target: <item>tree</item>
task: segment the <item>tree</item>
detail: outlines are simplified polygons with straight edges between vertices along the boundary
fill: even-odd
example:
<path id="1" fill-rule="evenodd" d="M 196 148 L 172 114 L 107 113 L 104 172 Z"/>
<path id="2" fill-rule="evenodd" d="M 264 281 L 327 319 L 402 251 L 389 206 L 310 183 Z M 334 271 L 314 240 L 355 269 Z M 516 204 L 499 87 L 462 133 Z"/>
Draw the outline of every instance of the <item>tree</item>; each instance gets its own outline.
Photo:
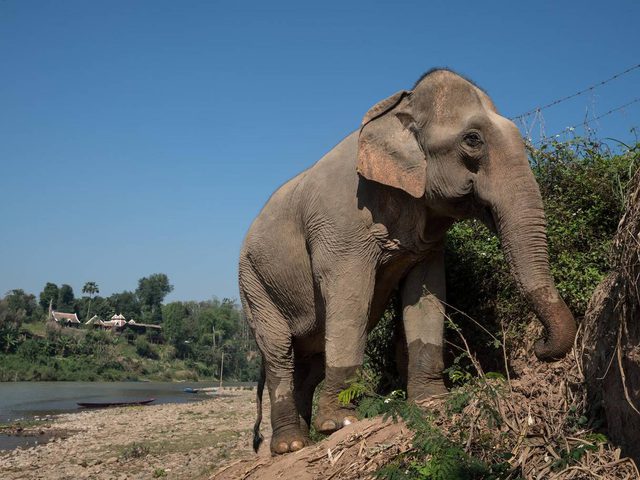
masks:
<path id="1" fill-rule="evenodd" d="M 71 286 L 67 284 L 63 284 L 60 288 L 58 294 L 57 310 L 68 313 L 73 313 L 74 309 L 75 296 L 73 290 Z"/>
<path id="2" fill-rule="evenodd" d="M 39 296 L 39 301 L 40 305 L 44 310 L 48 310 L 50 303 L 53 309 L 57 308 L 59 293 L 58 287 L 55 283 L 47 282 L 43 290 Z"/>
<path id="3" fill-rule="evenodd" d="M 91 302 L 93 295 L 99 293 L 99 288 L 96 282 L 86 282 L 84 286 L 83 287 L 82 292 L 89 295 L 89 302 L 87 312 L 87 318 L 90 318 Z"/>
<path id="4" fill-rule="evenodd" d="M 185 319 L 189 316 L 189 312 L 185 305 L 181 302 L 173 302 L 163 306 L 163 332 L 165 337 L 178 348 L 180 348 L 180 344 L 189 339 L 189 333 L 185 327 Z"/>
<path id="5" fill-rule="evenodd" d="M 159 323 L 162 319 L 162 311 L 161 306 L 164 299 L 173 289 L 173 285 L 170 284 L 167 275 L 162 273 L 157 273 L 149 276 L 139 279 L 136 294 L 142 306 L 145 317 L 149 318 L 155 323 Z"/>
<path id="6" fill-rule="evenodd" d="M 11 312 L 17 314 L 21 312 L 25 319 L 25 321 L 29 321 L 33 319 L 32 315 L 36 312 L 37 306 L 36 300 L 34 295 L 25 293 L 23 289 L 13 289 L 6 295 L 5 299 L 7 302 L 8 307 Z"/>
<path id="7" fill-rule="evenodd" d="M 124 315 L 127 318 L 139 318 L 141 311 L 140 304 L 135 293 L 128 291 L 125 291 L 113 294 L 107 299 L 111 307 L 112 312 Z"/>
<path id="8" fill-rule="evenodd" d="M 16 348 L 20 341 L 20 328 L 24 315 L 24 310 L 12 311 L 6 298 L 4 299 L 0 299 L 0 348 L 4 353 L 8 353 Z"/>
<path id="9" fill-rule="evenodd" d="M 93 298 L 92 303 L 92 312 L 102 318 L 106 319 L 113 314 L 113 307 L 110 302 L 109 298 L 105 298 L 98 295 Z M 131 318 L 132 316 L 128 317 Z"/>

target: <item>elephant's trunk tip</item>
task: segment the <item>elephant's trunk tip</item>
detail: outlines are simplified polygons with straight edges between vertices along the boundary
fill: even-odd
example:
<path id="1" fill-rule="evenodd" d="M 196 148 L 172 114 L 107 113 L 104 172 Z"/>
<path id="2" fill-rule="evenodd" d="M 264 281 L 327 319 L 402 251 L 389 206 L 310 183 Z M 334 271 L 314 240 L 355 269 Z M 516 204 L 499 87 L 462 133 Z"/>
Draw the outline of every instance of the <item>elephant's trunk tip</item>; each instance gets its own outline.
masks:
<path id="1" fill-rule="evenodd" d="M 534 351 L 537 358 L 542 361 L 548 362 L 552 362 L 560 360 L 570 351 L 574 344 L 575 332 L 571 335 L 564 335 L 559 341 L 551 338 L 541 339 L 537 340 L 534 346 Z"/>
<path id="2" fill-rule="evenodd" d="M 545 338 L 538 340 L 535 344 L 534 350 L 537 358 L 542 361 L 552 362 L 562 359 L 573 347 L 577 331 L 575 319 L 564 302 L 557 294 L 554 288 L 551 293 L 546 288 L 533 294 L 534 299 L 533 304 L 534 308 L 545 328 L 546 332 Z"/>

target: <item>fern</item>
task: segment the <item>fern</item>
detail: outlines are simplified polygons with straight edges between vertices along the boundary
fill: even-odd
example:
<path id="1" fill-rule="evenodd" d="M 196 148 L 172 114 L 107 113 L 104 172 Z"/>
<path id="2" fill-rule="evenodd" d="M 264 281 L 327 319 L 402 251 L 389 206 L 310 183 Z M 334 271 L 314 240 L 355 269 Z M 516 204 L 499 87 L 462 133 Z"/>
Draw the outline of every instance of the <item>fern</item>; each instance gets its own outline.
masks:
<path id="1" fill-rule="evenodd" d="M 350 405 L 356 400 L 364 396 L 368 391 L 367 386 L 363 384 L 358 382 L 353 382 L 350 386 L 338 393 L 338 399 L 342 405 Z"/>
<path id="2" fill-rule="evenodd" d="M 349 380 L 349 386 L 345 389 L 339 392 L 338 399 L 341 404 L 346 406 L 352 404 L 365 397 L 377 397 L 375 390 L 375 386 L 377 381 L 373 376 L 371 372 L 367 370 L 358 370 L 355 375 L 355 377 Z"/>
<path id="3" fill-rule="evenodd" d="M 391 418 L 394 422 L 401 418 L 414 433 L 411 450 L 397 457 L 395 461 L 383 467 L 376 473 L 376 477 L 391 480 L 419 479 L 428 480 L 458 480 L 475 479 L 498 480 L 507 478 L 513 473 L 508 461 L 508 453 L 494 452 L 494 462 L 487 463 L 467 453 L 465 448 L 463 431 L 460 431 L 460 438 L 456 441 L 448 437 L 435 425 L 433 417 L 426 413 L 414 403 L 407 402 L 405 391 L 397 390 L 386 396 L 376 394 L 367 378 L 361 374 L 348 388 L 339 393 L 338 397 L 341 403 L 346 404 L 356 403 L 356 411 L 360 418 L 369 418 L 382 415 L 385 420 Z M 446 406 L 448 413 L 461 413 L 471 401 L 478 407 L 489 425 L 498 425 L 500 417 L 496 409 L 496 400 L 501 393 L 503 379 L 498 375 L 491 375 L 491 381 L 470 377 L 462 368 L 457 369 L 463 373 L 458 377 L 466 383 L 452 392 Z M 579 455 L 583 452 L 572 452 L 573 456 Z"/>

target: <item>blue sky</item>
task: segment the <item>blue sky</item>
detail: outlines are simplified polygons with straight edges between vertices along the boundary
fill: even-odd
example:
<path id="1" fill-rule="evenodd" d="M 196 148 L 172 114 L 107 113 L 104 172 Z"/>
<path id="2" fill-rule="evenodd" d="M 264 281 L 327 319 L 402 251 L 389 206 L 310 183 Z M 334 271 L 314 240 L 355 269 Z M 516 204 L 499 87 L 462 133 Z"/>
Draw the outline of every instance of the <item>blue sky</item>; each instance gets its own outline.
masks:
<path id="1" fill-rule="evenodd" d="M 309 166 L 358 125 L 366 109 L 397 90 L 410 87 L 423 71 L 435 66 L 449 66 L 473 79 L 488 91 L 503 114 L 513 116 L 584 88 L 638 63 L 640 1 L 512 2 L 415 1 L 231 2 L 201 1 L 32 1 L 0 0 L 0 294 L 17 287 L 38 294 L 47 281 L 72 284 L 78 296 L 85 281 L 97 281 L 103 295 L 136 287 L 138 278 L 157 272 L 167 273 L 175 288 L 169 299 L 237 298 L 237 257 L 245 231 L 268 197 L 283 182 Z M 552 133 L 640 97 L 639 69 L 601 88 L 544 111 L 546 133 Z M 631 141 L 630 127 L 640 127 L 640 102 L 595 123 L 599 136 Z"/>

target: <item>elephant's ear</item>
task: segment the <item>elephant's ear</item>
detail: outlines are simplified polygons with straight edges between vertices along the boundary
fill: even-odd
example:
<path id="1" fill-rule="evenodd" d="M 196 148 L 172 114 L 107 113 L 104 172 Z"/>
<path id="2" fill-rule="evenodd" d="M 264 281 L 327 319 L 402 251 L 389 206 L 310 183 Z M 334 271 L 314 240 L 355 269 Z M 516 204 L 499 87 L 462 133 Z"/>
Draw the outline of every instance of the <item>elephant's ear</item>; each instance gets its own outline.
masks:
<path id="1" fill-rule="evenodd" d="M 406 100 L 410 93 L 406 91 L 401 91 L 375 105 L 366 113 L 361 126 L 358 145 L 358 173 L 367 179 L 403 190 L 418 199 L 424 195 L 426 186 L 426 159 L 413 130 L 415 128 L 412 116 L 406 110 Z"/>

